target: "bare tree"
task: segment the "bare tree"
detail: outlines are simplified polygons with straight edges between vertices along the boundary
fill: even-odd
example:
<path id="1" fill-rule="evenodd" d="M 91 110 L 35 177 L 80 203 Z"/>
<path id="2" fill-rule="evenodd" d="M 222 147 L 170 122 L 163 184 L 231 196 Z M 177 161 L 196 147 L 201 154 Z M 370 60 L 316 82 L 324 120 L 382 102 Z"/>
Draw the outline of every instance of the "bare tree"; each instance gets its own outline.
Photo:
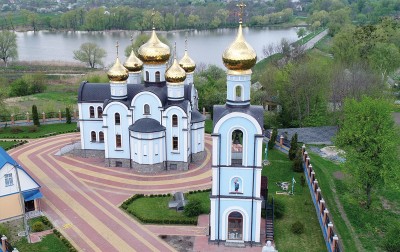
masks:
<path id="1" fill-rule="evenodd" d="M 16 39 L 16 35 L 15 33 L 10 31 L 5 30 L 0 32 L 0 58 L 4 61 L 6 68 L 10 59 L 17 59 L 18 57 L 17 46 Z"/>
<path id="2" fill-rule="evenodd" d="M 96 43 L 95 43 L 88 42 L 81 45 L 79 50 L 73 52 L 74 54 L 74 59 L 78 60 L 84 63 L 87 63 L 91 68 L 95 68 L 96 65 L 103 65 L 102 59 L 107 55 L 106 51 L 98 46 Z"/>

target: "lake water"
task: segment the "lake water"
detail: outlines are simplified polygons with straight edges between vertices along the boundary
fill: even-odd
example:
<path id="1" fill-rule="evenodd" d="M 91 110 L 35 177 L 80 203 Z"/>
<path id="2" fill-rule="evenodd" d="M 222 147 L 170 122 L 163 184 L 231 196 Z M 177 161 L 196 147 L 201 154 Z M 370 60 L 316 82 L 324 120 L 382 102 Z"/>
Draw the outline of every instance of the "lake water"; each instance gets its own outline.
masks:
<path id="1" fill-rule="evenodd" d="M 17 39 L 19 60 L 24 61 L 55 61 L 78 62 L 73 59 L 73 51 L 78 50 L 81 44 L 87 42 L 94 42 L 107 51 L 107 56 L 103 61 L 105 66 L 113 65 L 116 55 L 115 43 L 119 40 L 120 48 L 120 57 L 124 62 L 125 58 L 123 55 L 124 50 L 130 43 L 130 35 L 138 36 L 141 32 L 125 31 L 83 32 L 40 31 L 38 32 L 17 32 Z M 188 49 L 190 57 L 197 63 L 213 64 L 223 67 L 221 56 L 223 52 L 236 36 L 237 29 L 216 29 L 214 30 L 192 30 L 187 32 L 188 36 Z M 279 43 L 283 37 L 291 41 L 297 40 L 296 28 L 267 28 L 244 28 L 243 32 L 247 41 L 256 51 L 259 61 L 263 58 L 262 48 L 266 45 Z M 182 56 L 184 51 L 185 31 L 177 31 L 175 32 L 156 32 L 169 39 L 171 46 L 176 40 L 178 59 Z"/>

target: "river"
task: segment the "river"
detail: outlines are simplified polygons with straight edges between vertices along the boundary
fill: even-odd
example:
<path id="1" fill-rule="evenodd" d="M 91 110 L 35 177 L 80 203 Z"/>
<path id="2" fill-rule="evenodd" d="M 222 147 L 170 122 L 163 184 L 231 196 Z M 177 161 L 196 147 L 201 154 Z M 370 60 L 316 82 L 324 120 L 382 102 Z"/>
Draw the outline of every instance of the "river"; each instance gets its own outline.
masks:
<path id="1" fill-rule="evenodd" d="M 77 62 L 73 58 L 73 51 L 78 50 L 81 44 L 87 42 L 94 42 L 107 51 L 107 55 L 103 61 L 105 66 L 109 66 L 114 62 L 116 55 L 115 43 L 119 40 L 120 48 L 120 58 L 124 61 L 126 56 L 123 56 L 124 50 L 130 43 L 130 35 L 137 36 L 141 32 L 125 31 L 85 32 L 51 31 L 40 31 L 38 32 L 16 32 L 17 38 L 19 60 L 24 61 L 54 61 Z M 226 29 L 204 30 L 192 30 L 187 32 L 188 36 L 188 49 L 190 57 L 197 63 L 214 64 L 223 67 L 221 56 L 228 45 L 232 42 L 236 35 L 237 29 Z M 277 28 L 266 27 L 262 28 L 244 28 L 243 32 L 247 41 L 256 51 L 259 61 L 263 58 L 262 50 L 264 46 L 272 43 L 277 44 L 283 38 L 293 41 L 297 39 L 296 28 Z M 167 37 L 171 45 L 176 41 L 178 58 L 182 56 L 184 51 L 185 31 L 177 31 L 173 32 L 156 32 Z"/>

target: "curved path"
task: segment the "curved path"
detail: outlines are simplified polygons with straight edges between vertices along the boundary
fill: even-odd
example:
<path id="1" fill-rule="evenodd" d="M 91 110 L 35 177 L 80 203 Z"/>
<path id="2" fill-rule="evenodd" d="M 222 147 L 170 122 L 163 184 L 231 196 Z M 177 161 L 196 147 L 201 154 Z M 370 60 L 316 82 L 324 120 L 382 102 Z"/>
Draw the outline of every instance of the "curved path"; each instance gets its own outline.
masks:
<path id="1" fill-rule="evenodd" d="M 54 155 L 64 146 L 70 144 L 77 138 L 78 134 L 74 133 L 41 139 L 32 140 L 28 143 L 9 152 L 11 156 L 29 172 L 42 187 L 41 190 L 44 195 L 41 208 L 52 221 L 55 226 L 63 233 L 79 251 L 175 251 L 172 247 L 163 241 L 148 228 L 155 229 L 141 224 L 123 212 L 118 207 L 124 200 L 136 193 L 150 194 L 211 188 L 211 178 L 210 160 L 211 152 L 211 136 L 206 136 L 206 148 L 207 156 L 201 163 L 190 166 L 189 171 L 148 175 L 136 173 L 126 168 L 104 167 L 102 159 L 82 158 Z"/>

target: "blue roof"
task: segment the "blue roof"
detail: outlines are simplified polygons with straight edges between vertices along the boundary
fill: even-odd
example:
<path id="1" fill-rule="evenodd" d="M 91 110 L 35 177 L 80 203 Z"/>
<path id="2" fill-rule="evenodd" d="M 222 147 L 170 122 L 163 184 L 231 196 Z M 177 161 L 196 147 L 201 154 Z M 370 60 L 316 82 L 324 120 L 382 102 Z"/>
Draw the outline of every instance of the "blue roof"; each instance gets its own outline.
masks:
<path id="1" fill-rule="evenodd" d="M 0 148 L 0 169 L 7 163 L 11 163 L 9 164 L 13 165 L 17 164 L 15 160 L 11 158 L 7 152 L 1 147 Z"/>

